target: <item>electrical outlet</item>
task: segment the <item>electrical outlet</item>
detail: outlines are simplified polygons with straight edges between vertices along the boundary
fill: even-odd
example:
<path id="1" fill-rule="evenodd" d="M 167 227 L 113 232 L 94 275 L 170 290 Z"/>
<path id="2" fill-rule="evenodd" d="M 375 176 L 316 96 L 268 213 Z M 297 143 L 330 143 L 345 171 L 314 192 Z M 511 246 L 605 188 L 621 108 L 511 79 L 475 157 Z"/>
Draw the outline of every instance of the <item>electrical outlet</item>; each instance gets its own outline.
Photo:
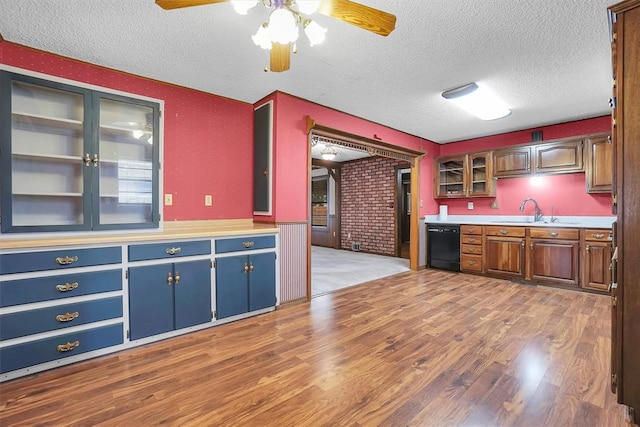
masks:
<path id="1" fill-rule="evenodd" d="M 474 208 L 474 203 L 472 202 L 468 202 L 467 206 L 468 208 L 468 210 L 473 210 Z"/>
<path id="2" fill-rule="evenodd" d="M 498 209 L 499 207 L 499 202 L 497 201 L 492 201 L 491 204 L 491 208 L 494 209 Z"/>
<path id="3" fill-rule="evenodd" d="M 171 206 L 173 203 L 172 198 L 172 194 L 165 194 L 164 204 L 167 206 Z"/>
<path id="4" fill-rule="evenodd" d="M 351 233 L 348 233 L 348 239 L 351 239 Z"/>
<path id="5" fill-rule="evenodd" d="M 205 195 L 205 206 L 212 206 L 212 195 Z"/>

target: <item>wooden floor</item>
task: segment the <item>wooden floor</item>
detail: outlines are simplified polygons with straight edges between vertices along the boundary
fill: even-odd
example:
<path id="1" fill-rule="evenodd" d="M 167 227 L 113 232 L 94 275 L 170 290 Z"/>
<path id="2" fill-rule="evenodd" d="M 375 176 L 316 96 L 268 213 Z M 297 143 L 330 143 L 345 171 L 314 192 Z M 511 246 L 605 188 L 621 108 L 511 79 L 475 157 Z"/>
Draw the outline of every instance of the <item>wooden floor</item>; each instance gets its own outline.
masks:
<path id="1" fill-rule="evenodd" d="M 0 384 L 0 426 L 37 425 L 124 426 L 172 425 L 181 426 L 454 426 L 624 426 L 623 411 L 609 390 L 609 299 L 604 296 L 516 284 L 512 282 L 430 270 L 401 274 L 314 298 L 311 302 L 287 306 L 268 314 Z"/>

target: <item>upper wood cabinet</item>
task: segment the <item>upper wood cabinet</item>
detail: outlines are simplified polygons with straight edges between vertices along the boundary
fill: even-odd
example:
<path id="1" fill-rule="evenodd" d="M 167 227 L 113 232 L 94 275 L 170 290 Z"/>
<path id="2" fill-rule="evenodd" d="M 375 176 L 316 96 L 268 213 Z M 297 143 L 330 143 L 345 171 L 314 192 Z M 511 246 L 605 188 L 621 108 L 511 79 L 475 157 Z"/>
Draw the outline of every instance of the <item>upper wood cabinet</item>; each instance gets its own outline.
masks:
<path id="1" fill-rule="evenodd" d="M 583 139 L 541 144 L 534 146 L 534 173 L 562 173 L 579 172 L 583 170 Z"/>
<path id="2" fill-rule="evenodd" d="M 584 170 L 583 157 L 584 138 L 579 138 L 521 146 L 516 146 L 499 149 L 494 151 L 493 160 L 494 176 L 502 178 L 527 176 L 533 174 L 553 174 L 582 172 Z"/>
<path id="3" fill-rule="evenodd" d="M 586 178 L 586 188 L 588 193 L 595 193 L 610 192 L 612 188 L 613 168 L 613 146 L 609 135 L 605 134 L 591 137 L 587 140 L 587 148 L 585 164 Z"/>
<path id="4" fill-rule="evenodd" d="M 494 197 L 496 188 L 495 181 L 493 174 L 491 152 L 480 152 L 462 155 L 445 157 L 436 159 L 435 164 L 435 179 L 434 198 L 485 197 Z"/>
<path id="5" fill-rule="evenodd" d="M 531 173 L 531 147 L 527 146 L 525 147 L 513 147 L 496 150 L 495 149 L 493 157 L 494 175 L 496 177 L 510 177 L 527 175 Z"/>

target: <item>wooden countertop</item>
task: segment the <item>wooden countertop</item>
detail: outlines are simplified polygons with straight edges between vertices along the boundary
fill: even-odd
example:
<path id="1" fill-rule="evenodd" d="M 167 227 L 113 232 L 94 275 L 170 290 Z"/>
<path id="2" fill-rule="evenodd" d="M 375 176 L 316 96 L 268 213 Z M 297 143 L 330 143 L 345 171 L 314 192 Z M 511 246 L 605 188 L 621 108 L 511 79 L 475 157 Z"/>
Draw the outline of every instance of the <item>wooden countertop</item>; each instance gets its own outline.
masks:
<path id="1" fill-rule="evenodd" d="M 178 239 L 194 239 L 211 238 L 225 236 L 238 236 L 248 234 L 265 234 L 278 233 L 279 229 L 273 224 L 254 223 L 251 219 L 243 219 L 239 220 L 214 220 L 165 222 L 162 230 L 137 230 L 110 232 L 37 233 L 29 234 L 25 233 L 15 234 L 8 233 L 0 235 L 0 250 L 9 249 L 22 249 L 61 246 L 113 244 L 124 244 L 132 242 L 139 242 Z"/>

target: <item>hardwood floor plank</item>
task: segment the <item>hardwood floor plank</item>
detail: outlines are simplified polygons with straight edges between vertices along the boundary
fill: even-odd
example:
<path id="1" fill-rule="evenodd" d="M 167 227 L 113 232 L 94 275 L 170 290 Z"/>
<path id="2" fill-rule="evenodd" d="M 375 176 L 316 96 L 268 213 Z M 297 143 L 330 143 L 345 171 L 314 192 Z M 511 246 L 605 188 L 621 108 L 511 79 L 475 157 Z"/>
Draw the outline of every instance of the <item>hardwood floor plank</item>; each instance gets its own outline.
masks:
<path id="1" fill-rule="evenodd" d="M 559 289 L 519 285 L 503 280 L 432 270 L 404 273 L 314 298 L 311 302 L 286 306 L 276 311 L 0 384 L 0 425 L 59 425 L 126 426 L 132 425 L 219 426 L 403 426 L 480 425 L 523 426 L 592 425 L 611 427 L 624 426 L 623 412 L 608 389 L 610 332 L 608 297 Z"/>

